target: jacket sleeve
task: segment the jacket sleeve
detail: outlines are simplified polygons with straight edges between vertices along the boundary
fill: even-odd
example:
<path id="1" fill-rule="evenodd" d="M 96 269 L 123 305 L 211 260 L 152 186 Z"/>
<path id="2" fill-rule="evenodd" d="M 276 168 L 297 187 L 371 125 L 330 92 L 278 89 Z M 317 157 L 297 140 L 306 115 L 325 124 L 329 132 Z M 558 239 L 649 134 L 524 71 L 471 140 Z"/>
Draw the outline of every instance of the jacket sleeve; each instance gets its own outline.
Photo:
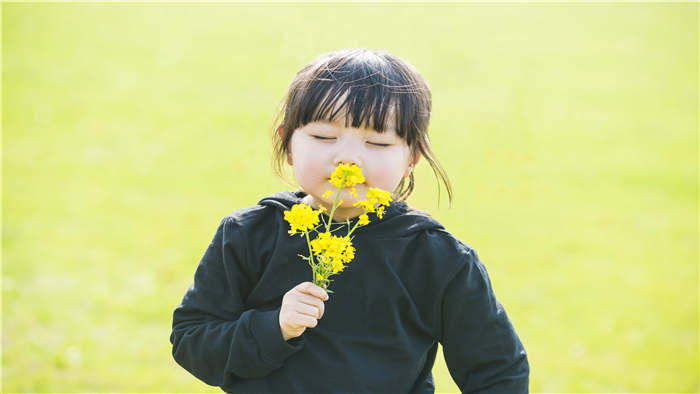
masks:
<path id="1" fill-rule="evenodd" d="M 303 347 L 303 339 L 284 341 L 278 321 L 279 308 L 271 310 L 245 309 L 245 300 L 253 284 L 246 273 L 246 243 L 233 218 L 227 217 L 222 220 L 212 241 L 197 267 L 193 283 L 187 291 L 181 303 L 174 311 L 171 337 L 172 353 L 177 363 L 207 384 L 215 386 L 228 386 L 238 379 L 263 377 L 282 366 L 285 359 Z"/>
<path id="2" fill-rule="evenodd" d="M 463 393 L 527 393 L 529 382 L 529 365 L 526 352 L 509 319 L 502 305 L 495 297 L 486 269 L 474 249 L 469 248 L 466 252 L 467 264 L 462 264 L 446 287 L 442 303 L 442 313 L 441 342 L 446 363 L 453 379 Z"/>

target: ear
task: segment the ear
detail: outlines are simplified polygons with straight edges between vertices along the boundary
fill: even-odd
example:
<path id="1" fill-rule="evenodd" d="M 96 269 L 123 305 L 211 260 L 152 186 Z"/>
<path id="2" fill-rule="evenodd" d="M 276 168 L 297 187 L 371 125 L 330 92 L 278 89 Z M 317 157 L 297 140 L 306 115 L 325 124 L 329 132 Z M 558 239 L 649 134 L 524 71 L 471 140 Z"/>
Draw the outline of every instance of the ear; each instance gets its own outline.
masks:
<path id="1" fill-rule="evenodd" d="M 416 153 L 414 157 L 410 160 L 409 164 L 406 169 L 403 178 L 408 177 L 411 173 L 413 169 L 417 164 L 421 158 L 421 154 L 420 153 Z"/>
<path id="2" fill-rule="evenodd" d="M 284 130 L 282 125 L 278 126 L 278 127 L 276 131 L 277 133 L 281 140 L 283 136 L 283 132 Z"/>
<path id="3" fill-rule="evenodd" d="M 421 158 L 423 156 L 419 153 L 416 153 L 416 154 L 411 163 L 412 166 L 415 167 Z"/>

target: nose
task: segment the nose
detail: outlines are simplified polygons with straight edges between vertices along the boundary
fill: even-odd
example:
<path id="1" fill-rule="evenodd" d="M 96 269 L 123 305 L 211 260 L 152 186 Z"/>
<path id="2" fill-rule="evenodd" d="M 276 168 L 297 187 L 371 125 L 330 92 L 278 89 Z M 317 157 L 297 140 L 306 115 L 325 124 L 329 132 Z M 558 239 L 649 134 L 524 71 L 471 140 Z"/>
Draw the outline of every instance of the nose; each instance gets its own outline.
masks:
<path id="1" fill-rule="evenodd" d="M 359 167 L 362 168 L 362 161 L 353 159 L 336 159 L 333 163 L 336 167 L 341 164 L 353 165 L 354 164 Z"/>
<path id="2" fill-rule="evenodd" d="M 338 151 L 334 154 L 334 165 L 337 166 L 342 163 L 345 164 L 350 165 L 354 164 L 362 168 L 363 166 L 363 162 L 361 153 L 361 149 L 356 146 L 352 143 L 348 142 L 339 147 Z"/>
<path id="3" fill-rule="evenodd" d="M 361 168 L 363 167 L 362 162 L 362 161 L 359 156 L 360 155 L 344 154 L 337 154 L 334 160 L 334 164 L 336 167 L 340 164 L 345 164 L 350 165 L 354 164 Z"/>

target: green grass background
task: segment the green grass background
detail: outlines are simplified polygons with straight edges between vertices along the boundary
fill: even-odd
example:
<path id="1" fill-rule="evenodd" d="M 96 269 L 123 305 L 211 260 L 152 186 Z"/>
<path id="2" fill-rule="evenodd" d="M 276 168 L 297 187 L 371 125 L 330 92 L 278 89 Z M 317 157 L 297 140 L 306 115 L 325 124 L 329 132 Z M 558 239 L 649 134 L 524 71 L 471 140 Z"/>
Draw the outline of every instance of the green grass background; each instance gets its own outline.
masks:
<path id="1" fill-rule="evenodd" d="M 286 187 L 269 168 L 271 123 L 289 81 L 303 64 L 325 51 L 346 47 L 383 48 L 407 59 L 421 71 L 432 87 L 434 110 L 430 130 L 434 149 L 452 179 L 457 196 L 451 209 L 436 200 L 437 185 L 424 161 L 417 168 L 417 189 L 408 202 L 435 215 L 454 234 L 477 249 L 489 271 L 496 290 L 530 355 L 532 392 L 695 392 L 698 388 L 698 4 L 524 4 L 133 4 L 3 4 L 2 20 L 2 391 L 219 391 L 196 380 L 171 359 L 169 337 L 172 311 L 193 279 L 194 271 L 222 216 Z M 434 370 L 438 392 L 457 392 L 440 354 Z"/>

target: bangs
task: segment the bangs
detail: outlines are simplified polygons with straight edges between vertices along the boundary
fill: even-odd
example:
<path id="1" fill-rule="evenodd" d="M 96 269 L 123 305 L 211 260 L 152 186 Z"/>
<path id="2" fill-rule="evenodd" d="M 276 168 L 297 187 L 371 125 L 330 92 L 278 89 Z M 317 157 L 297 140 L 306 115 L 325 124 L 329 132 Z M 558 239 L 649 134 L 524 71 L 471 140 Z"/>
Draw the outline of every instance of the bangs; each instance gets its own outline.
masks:
<path id="1" fill-rule="evenodd" d="M 429 90 L 423 81 L 413 77 L 407 65 L 381 53 L 365 51 L 361 53 L 349 53 L 345 56 L 319 58 L 315 65 L 301 70 L 297 79 L 298 85 L 293 88 L 289 100 L 284 125 L 291 131 L 315 121 L 325 121 L 342 123 L 347 127 L 375 129 L 379 133 L 391 128 L 395 129 L 397 135 L 411 144 L 417 135 L 427 127 L 430 111 L 430 101 Z"/>
<path id="2" fill-rule="evenodd" d="M 355 83 L 321 80 L 314 81 L 308 89 L 308 105 L 303 106 L 306 110 L 299 113 L 301 125 L 317 121 L 324 121 L 344 123 L 345 127 L 368 128 L 381 132 L 387 129 L 397 127 L 396 94 L 382 84 L 374 81 L 378 75 L 375 74 L 354 79 Z"/>

